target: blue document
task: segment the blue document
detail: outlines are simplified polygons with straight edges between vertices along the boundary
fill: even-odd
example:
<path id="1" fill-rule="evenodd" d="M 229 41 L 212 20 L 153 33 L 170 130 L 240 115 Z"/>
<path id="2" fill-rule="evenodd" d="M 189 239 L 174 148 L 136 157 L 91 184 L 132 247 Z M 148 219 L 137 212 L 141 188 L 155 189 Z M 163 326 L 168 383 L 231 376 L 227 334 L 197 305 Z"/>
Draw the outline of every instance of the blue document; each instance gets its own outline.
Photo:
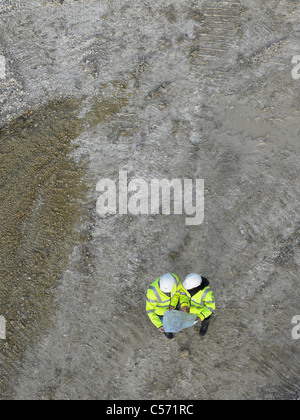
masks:
<path id="1" fill-rule="evenodd" d="M 170 310 L 172 311 L 167 310 L 164 314 L 163 321 L 163 327 L 165 332 L 170 332 L 175 333 L 180 331 L 186 328 L 193 326 L 196 322 L 197 315 L 175 310 Z"/>

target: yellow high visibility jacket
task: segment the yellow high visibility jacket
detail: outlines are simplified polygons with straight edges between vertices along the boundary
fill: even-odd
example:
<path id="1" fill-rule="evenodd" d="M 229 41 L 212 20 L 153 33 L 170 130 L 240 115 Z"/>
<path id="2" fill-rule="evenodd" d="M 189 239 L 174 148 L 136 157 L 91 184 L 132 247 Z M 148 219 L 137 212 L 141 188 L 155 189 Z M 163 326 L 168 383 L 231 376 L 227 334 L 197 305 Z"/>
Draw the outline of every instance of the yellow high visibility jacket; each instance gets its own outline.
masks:
<path id="1" fill-rule="evenodd" d="M 175 280 L 175 284 L 169 296 L 162 292 L 159 287 L 159 282 L 160 278 L 155 281 L 149 288 L 147 292 L 146 307 L 146 311 L 152 323 L 158 328 L 162 327 L 162 323 L 159 317 L 164 315 L 165 311 L 169 309 L 170 306 L 176 307 L 178 303 L 180 298 L 180 294 L 184 291 L 183 287 L 178 278 L 174 273 L 173 275 Z"/>
<path id="2" fill-rule="evenodd" d="M 197 314 L 202 321 L 210 316 L 215 310 L 215 301 L 212 290 L 209 286 L 209 281 L 203 277 L 203 284 L 201 289 L 196 294 L 192 296 L 186 289 L 180 294 L 180 301 L 181 307 L 186 306 L 190 308 L 190 313 Z"/>

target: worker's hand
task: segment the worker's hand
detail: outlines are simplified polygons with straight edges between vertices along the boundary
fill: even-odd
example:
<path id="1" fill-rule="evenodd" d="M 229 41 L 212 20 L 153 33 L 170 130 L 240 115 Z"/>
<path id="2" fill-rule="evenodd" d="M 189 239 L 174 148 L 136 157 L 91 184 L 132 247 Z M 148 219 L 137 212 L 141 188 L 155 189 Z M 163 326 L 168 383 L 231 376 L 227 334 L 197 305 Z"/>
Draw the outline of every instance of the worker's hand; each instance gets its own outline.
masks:
<path id="1" fill-rule="evenodd" d="M 170 306 L 169 309 L 170 311 L 175 309 L 175 307 L 174 306 Z"/>
<path id="2" fill-rule="evenodd" d="M 183 311 L 187 313 L 191 312 L 190 311 L 189 307 L 185 306 L 183 308 L 182 306 L 182 311 Z"/>
<path id="3" fill-rule="evenodd" d="M 165 328 L 161 327 L 157 329 L 162 333 L 164 333 L 164 329 Z"/>
<path id="4" fill-rule="evenodd" d="M 201 318 L 199 317 L 197 317 L 196 321 L 198 322 L 202 322 Z"/>

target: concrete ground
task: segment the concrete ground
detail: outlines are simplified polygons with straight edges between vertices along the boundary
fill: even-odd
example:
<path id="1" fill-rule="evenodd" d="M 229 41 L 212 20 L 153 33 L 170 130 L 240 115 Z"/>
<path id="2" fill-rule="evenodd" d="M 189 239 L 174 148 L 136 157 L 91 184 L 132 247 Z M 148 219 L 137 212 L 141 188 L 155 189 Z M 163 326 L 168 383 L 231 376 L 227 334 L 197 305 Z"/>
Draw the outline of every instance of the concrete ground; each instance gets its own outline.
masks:
<path id="1" fill-rule="evenodd" d="M 0 53 L 2 68 L 0 83 L 1 126 L 0 135 L 1 180 L 0 185 L 0 315 L 6 319 L 6 340 L 0 340 L 0 399 L 7 399 L 163 399 L 299 399 L 299 344 L 292 320 L 299 312 L 300 221 L 299 216 L 299 98 L 300 80 L 293 57 L 300 55 L 299 1 L 289 0 L 163 0 L 156 2 L 145 0 L 2 0 L 0 4 Z M 205 179 L 205 218 L 200 226 L 188 226 L 184 215 L 100 215 L 96 212 L 97 182 L 102 179 L 118 180 L 119 171 L 128 171 L 128 179 Z M 192 271 L 208 278 L 214 291 L 217 308 L 206 337 L 200 339 L 197 326 L 178 333 L 174 341 L 168 341 L 150 322 L 145 312 L 145 297 L 148 286 L 161 275 L 171 270 L 182 279 Z"/>

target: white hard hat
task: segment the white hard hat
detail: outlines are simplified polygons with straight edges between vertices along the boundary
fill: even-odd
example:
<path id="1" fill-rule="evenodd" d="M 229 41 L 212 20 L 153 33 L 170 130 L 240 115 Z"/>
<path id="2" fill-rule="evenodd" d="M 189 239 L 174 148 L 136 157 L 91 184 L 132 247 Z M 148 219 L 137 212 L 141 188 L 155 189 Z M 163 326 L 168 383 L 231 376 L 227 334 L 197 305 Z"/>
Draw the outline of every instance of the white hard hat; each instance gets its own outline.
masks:
<path id="1" fill-rule="evenodd" d="M 183 282 L 182 284 L 185 289 L 188 290 L 193 289 L 201 285 L 202 283 L 202 279 L 200 275 L 193 273 L 191 274 L 189 274 Z"/>
<path id="2" fill-rule="evenodd" d="M 173 275 L 169 273 L 168 273 L 166 274 L 165 274 L 161 277 L 159 282 L 159 286 L 162 292 L 166 293 L 170 293 L 172 290 L 175 284 L 175 279 Z"/>

